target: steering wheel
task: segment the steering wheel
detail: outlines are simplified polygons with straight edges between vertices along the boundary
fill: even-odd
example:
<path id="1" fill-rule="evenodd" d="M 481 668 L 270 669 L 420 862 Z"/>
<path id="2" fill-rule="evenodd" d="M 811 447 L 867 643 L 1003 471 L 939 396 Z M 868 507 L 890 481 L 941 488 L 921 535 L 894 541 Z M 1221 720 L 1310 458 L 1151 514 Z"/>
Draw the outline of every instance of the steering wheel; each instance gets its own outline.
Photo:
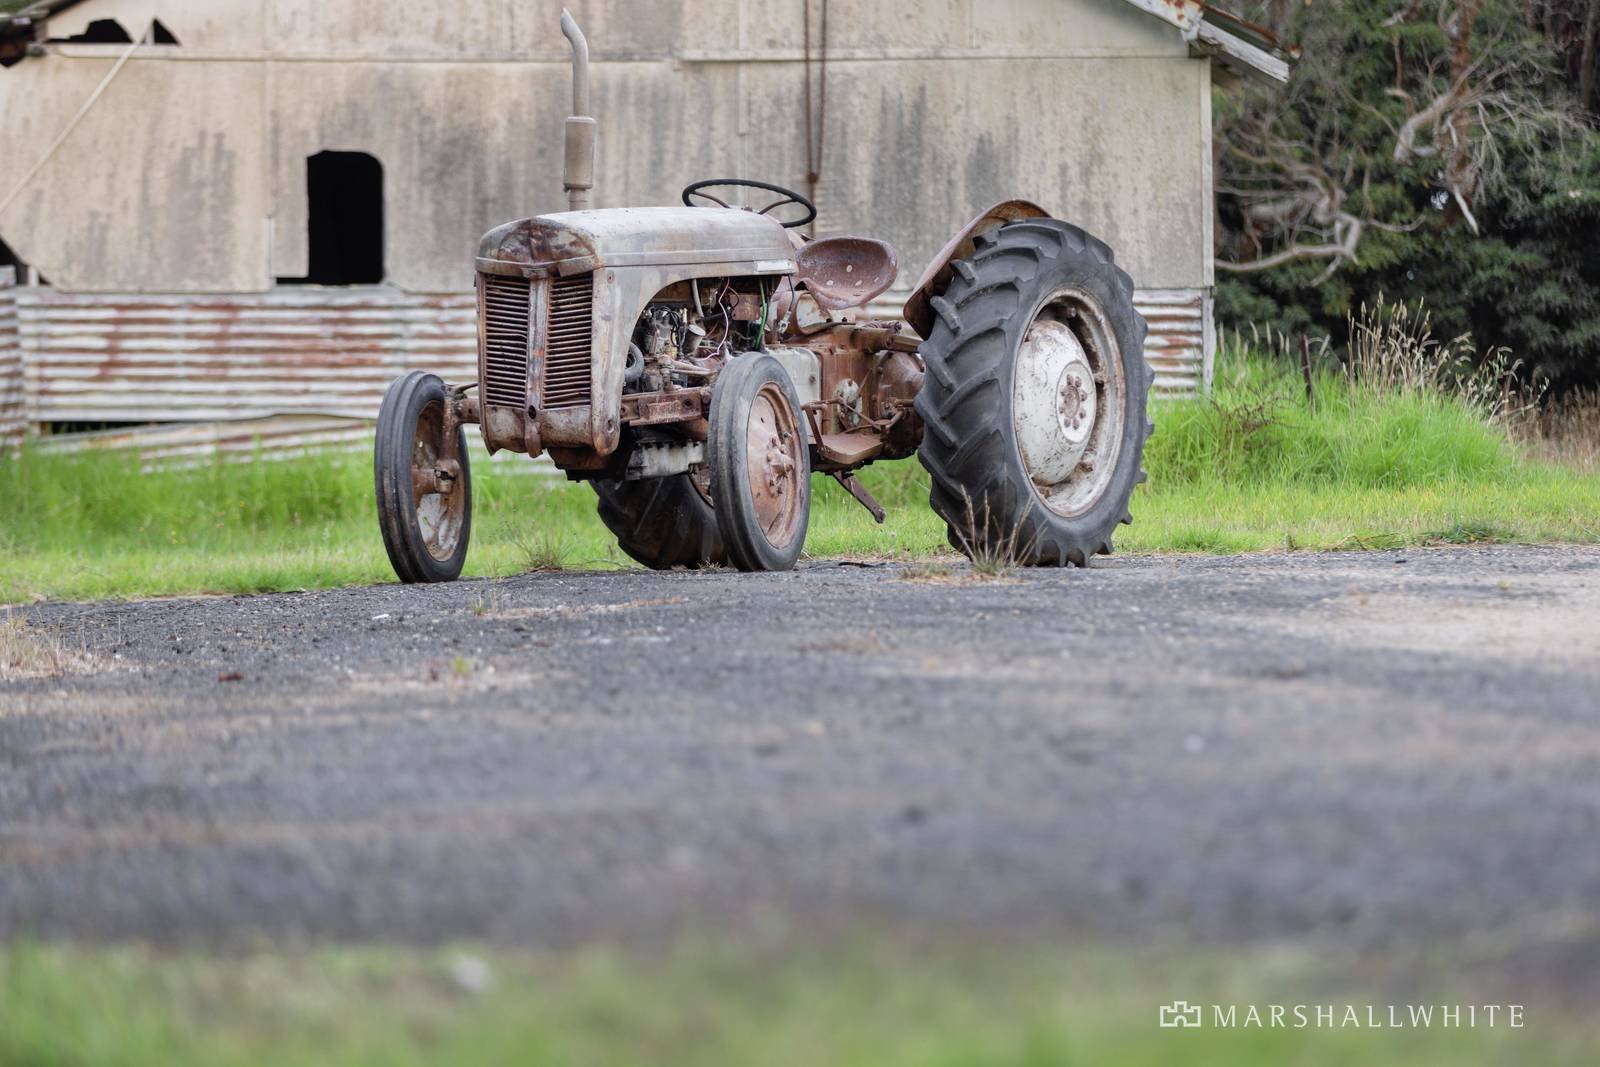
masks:
<path id="1" fill-rule="evenodd" d="M 708 188 L 721 186 L 757 189 L 779 194 L 778 198 L 754 213 L 765 215 L 782 206 L 793 203 L 804 209 L 805 217 L 791 221 L 778 220 L 783 227 L 792 228 L 803 226 L 813 221 L 817 216 L 817 210 L 811 201 L 799 193 L 775 184 L 754 180 L 736 179 L 714 179 L 699 181 L 685 187 L 682 192 L 682 202 L 687 206 L 697 206 L 693 200 L 697 198 L 708 201 L 720 207 L 729 208 L 733 206 L 718 197 L 703 191 Z"/>

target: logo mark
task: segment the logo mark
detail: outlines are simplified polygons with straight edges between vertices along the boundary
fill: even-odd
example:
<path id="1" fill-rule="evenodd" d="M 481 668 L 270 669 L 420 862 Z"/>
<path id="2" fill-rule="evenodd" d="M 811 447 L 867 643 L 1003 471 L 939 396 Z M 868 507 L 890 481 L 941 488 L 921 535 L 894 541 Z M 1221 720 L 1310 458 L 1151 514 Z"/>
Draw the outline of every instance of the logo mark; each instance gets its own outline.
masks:
<path id="1" fill-rule="evenodd" d="M 1159 1006 L 1159 1026 L 1163 1028 L 1184 1027 L 1197 1027 L 1201 1025 L 1202 1014 L 1201 1005 L 1191 1004 L 1183 1000 L 1178 1000 L 1169 1005 Z"/>

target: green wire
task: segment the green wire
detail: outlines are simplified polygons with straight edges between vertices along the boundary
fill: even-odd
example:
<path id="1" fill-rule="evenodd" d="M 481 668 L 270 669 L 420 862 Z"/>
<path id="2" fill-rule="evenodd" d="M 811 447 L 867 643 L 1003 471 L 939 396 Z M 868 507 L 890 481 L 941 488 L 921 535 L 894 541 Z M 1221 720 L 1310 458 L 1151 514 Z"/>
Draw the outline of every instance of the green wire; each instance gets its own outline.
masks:
<path id="1" fill-rule="evenodd" d="M 758 281 L 758 288 L 761 294 L 762 300 L 762 306 L 758 337 L 758 343 L 764 348 L 765 340 L 765 326 L 768 310 L 767 298 L 763 281 Z"/>

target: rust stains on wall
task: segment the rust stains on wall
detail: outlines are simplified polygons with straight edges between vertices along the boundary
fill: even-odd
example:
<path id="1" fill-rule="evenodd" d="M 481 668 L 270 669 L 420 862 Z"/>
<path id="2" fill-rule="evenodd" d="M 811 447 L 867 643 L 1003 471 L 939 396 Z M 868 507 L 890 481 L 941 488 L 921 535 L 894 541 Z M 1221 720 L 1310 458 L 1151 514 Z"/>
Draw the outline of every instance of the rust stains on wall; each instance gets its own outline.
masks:
<path id="1" fill-rule="evenodd" d="M 42 422 L 153 422 L 253 418 L 283 413 L 374 417 L 388 381 L 411 368 L 431 369 L 455 381 L 476 378 L 475 308 L 471 294 L 410 294 L 383 287 L 285 287 L 261 294 L 195 295 L 74 294 L 40 287 L 20 290 L 19 307 L 31 420 Z"/>

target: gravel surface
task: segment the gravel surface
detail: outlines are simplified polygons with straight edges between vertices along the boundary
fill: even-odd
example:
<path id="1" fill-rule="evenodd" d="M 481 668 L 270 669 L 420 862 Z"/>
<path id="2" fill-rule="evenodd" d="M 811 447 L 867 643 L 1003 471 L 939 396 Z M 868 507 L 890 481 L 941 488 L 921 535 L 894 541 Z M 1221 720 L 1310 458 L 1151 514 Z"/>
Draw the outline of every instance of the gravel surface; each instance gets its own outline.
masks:
<path id="1" fill-rule="evenodd" d="M 1600 911 L 1600 549 L 1503 547 L 1395 553 L 1112 559 L 1085 571 L 1026 572 L 1005 583 L 921 579 L 896 566 L 806 565 L 793 574 L 565 573 L 427 587 L 389 586 L 283 595 L 36 606 L 25 611 L 31 630 L 84 654 L 63 677 L 0 680 L 0 934 L 238 944 L 264 938 L 489 939 L 538 944 L 657 933 L 711 917 L 878 916 L 979 929 L 1039 925 L 1109 938 L 1167 936 L 1212 943 L 1327 936 L 1369 944 L 1572 929 Z"/>

